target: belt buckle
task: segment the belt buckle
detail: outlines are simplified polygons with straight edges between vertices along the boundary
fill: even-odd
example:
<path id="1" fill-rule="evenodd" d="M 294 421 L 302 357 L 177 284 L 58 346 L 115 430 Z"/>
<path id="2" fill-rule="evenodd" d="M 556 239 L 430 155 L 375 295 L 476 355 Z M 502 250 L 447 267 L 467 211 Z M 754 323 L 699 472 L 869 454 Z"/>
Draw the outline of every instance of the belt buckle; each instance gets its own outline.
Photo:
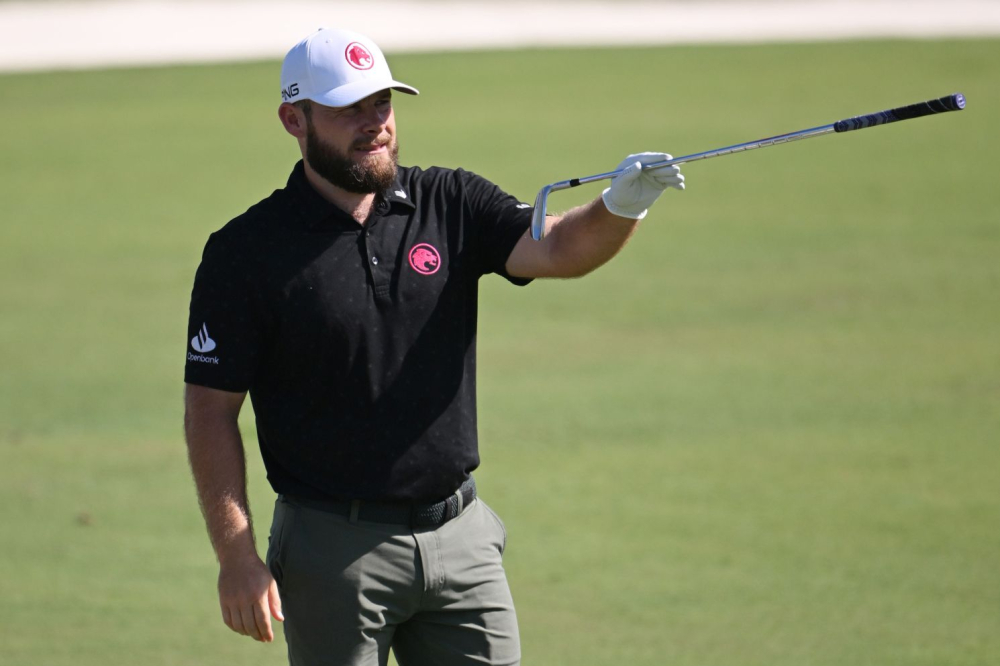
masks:
<path id="1" fill-rule="evenodd" d="M 462 493 L 462 489 L 461 487 L 445 500 L 446 511 L 443 523 L 453 519 L 461 515 L 465 507 L 464 497 Z"/>

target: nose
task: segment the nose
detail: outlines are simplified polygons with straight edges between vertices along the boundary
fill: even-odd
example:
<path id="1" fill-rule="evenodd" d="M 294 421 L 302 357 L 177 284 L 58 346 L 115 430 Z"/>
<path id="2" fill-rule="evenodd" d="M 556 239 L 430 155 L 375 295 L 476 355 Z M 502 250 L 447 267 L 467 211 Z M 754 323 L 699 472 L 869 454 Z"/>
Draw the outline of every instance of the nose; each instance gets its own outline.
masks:
<path id="1" fill-rule="evenodd" d="M 387 110 L 381 109 L 375 105 L 369 105 L 364 110 L 364 132 L 371 134 L 381 134 L 387 125 L 392 112 L 391 109 Z"/>

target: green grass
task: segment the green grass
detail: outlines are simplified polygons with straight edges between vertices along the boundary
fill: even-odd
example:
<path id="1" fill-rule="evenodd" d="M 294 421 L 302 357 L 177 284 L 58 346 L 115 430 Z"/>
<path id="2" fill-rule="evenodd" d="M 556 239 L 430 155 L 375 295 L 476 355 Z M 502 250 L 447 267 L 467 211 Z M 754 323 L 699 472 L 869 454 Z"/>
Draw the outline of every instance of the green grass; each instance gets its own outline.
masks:
<path id="1" fill-rule="evenodd" d="M 688 190 L 664 196 L 621 257 L 585 280 L 540 282 L 522 290 L 484 279 L 480 332 L 481 491 L 506 520 L 510 538 L 506 562 L 520 617 L 525 663 L 733 666 L 995 664 L 1000 658 L 1000 260 L 994 156 L 1000 151 L 1000 40 L 397 55 L 393 73 L 423 90 L 421 98 L 396 97 L 403 162 L 472 168 L 529 202 L 542 183 L 610 169 L 631 150 L 695 152 L 959 91 L 970 98 L 967 111 L 686 166 Z M 189 287 L 207 234 L 283 183 L 297 152 L 276 120 L 277 63 L 0 76 L 0 460 L 0 522 L 7 537 L 0 552 L 1 664 L 282 664 L 283 645 L 259 646 L 226 630 L 217 614 L 214 559 L 198 512 L 181 436 L 181 391 Z M 271 499 L 245 413 L 258 533 L 266 533 Z M 550 207 L 566 208 L 597 194 L 596 186 L 554 195 Z"/>

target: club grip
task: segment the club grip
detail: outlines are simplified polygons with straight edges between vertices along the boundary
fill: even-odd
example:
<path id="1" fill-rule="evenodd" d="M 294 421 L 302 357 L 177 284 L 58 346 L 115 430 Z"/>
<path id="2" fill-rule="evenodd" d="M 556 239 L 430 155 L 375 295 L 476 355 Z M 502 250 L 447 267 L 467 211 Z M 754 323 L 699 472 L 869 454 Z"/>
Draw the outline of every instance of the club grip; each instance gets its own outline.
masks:
<path id="1" fill-rule="evenodd" d="M 960 93 L 955 93 L 941 98 L 866 115 L 859 116 L 839 121 L 833 125 L 835 132 L 840 133 L 940 113 L 965 109 L 966 101 L 964 95 Z"/>

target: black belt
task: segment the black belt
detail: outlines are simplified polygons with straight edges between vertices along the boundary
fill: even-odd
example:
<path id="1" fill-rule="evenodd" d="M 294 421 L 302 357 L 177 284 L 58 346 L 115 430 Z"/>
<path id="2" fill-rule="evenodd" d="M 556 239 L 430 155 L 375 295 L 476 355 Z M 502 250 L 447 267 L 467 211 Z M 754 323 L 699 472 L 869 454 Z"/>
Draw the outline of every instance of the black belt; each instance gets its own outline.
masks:
<path id="1" fill-rule="evenodd" d="M 279 495 L 279 499 L 284 500 L 307 507 L 325 511 L 346 517 L 353 522 L 359 520 L 372 522 L 414 526 L 435 526 L 440 525 L 458 516 L 476 497 L 476 484 L 471 476 L 457 491 L 446 499 L 435 503 L 414 503 L 363 501 L 318 500 L 291 496 Z"/>

